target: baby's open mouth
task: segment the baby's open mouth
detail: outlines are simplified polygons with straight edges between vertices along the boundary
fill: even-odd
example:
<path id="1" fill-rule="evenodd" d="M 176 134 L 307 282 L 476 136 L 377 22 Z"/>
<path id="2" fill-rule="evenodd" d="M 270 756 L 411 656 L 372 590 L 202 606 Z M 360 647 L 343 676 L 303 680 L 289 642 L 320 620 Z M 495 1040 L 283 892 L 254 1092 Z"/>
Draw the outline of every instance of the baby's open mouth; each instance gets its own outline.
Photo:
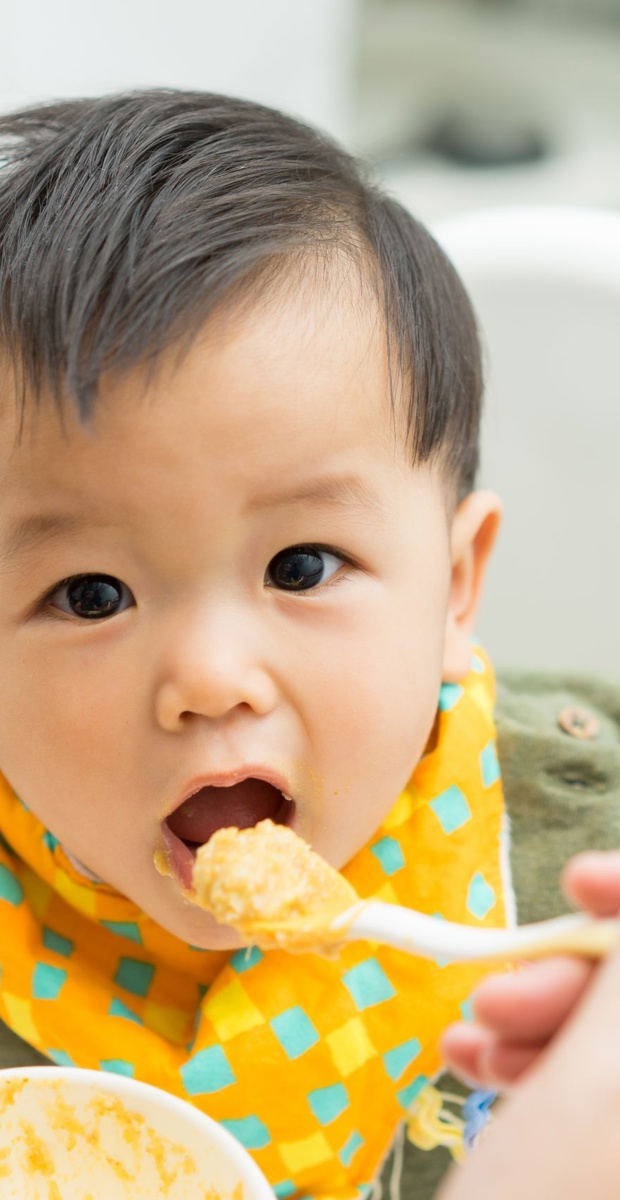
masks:
<path id="1" fill-rule="evenodd" d="M 197 848 L 208 841 L 217 830 L 224 827 L 248 828 L 269 817 L 275 824 L 290 824 L 295 808 L 294 802 L 274 785 L 262 779 L 250 777 L 228 786 L 204 786 L 184 801 L 167 817 L 162 826 L 164 842 L 169 866 L 185 888 L 191 889 L 193 863 Z"/>

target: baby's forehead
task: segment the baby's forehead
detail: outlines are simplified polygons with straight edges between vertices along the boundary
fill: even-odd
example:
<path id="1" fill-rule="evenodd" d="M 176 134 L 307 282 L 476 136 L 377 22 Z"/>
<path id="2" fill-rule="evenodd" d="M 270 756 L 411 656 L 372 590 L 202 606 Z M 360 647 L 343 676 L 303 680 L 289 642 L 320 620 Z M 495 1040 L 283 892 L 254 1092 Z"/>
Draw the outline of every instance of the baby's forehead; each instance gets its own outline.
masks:
<path id="1" fill-rule="evenodd" d="M 312 255 L 280 266 L 276 276 L 260 277 L 220 305 L 197 331 L 124 371 L 102 375 L 89 419 L 80 419 L 74 399 L 65 392 L 59 405 L 49 388 L 27 396 L 20 414 L 15 382 L 12 408 L 13 422 L 19 429 L 19 447 L 39 473 L 37 488 L 45 489 L 50 454 L 74 473 L 74 502 L 80 504 L 80 482 L 87 493 L 89 464 L 108 458 L 111 473 L 152 465 L 171 473 L 196 442 L 205 445 L 205 463 L 216 454 L 219 478 L 237 480 L 242 491 L 253 469 L 270 483 L 284 477 L 284 492 L 305 491 L 291 485 L 302 476 L 317 475 L 327 461 L 328 490 L 341 475 L 340 498 L 352 495 L 348 481 L 384 462 L 405 460 L 411 466 L 403 375 L 393 357 L 376 289 L 360 264 L 340 255 L 319 263 Z M 363 469 L 347 461 L 362 453 Z"/>
<path id="2" fill-rule="evenodd" d="M 69 402 L 59 410 L 48 396 L 43 403 L 30 402 L 24 411 L 19 441 L 4 463 L 6 483 L 28 502 L 62 498 L 63 513 L 89 514 L 98 525 L 119 507 L 119 496 L 145 528 L 150 507 L 160 521 L 164 495 L 171 508 L 209 490 L 233 506 L 268 514 L 294 507 L 297 513 L 322 506 L 334 513 L 354 510 L 377 516 L 385 506 L 390 478 L 411 466 L 393 405 L 384 332 L 371 309 L 350 300 L 343 287 L 338 291 L 305 288 L 304 295 L 282 291 L 253 304 L 243 303 L 210 319 L 190 345 L 174 347 L 149 369 L 142 363 L 131 371 L 103 379 L 92 417 L 82 422 Z"/>

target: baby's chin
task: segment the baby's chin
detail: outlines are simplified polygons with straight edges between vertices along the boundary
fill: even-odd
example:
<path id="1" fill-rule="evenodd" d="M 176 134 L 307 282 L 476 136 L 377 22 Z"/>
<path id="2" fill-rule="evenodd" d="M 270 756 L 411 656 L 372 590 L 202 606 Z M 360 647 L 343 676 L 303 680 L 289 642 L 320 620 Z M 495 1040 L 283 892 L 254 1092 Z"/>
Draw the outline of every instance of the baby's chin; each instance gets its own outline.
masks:
<path id="1" fill-rule="evenodd" d="M 208 951 L 235 951 L 247 945 L 238 932 L 227 926 L 222 926 L 214 924 L 205 932 L 204 927 L 195 931 L 190 931 L 189 935 L 183 935 L 181 939 L 193 948 Z M 177 932 L 174 936 L 180 936 Z"/>
<path id="2" fill-rule="evenodd" d="M 126 863 L 86 863 L 83 858 L 70 851 L 69 856 L 76 866 L 108 884 L 134 904 L 143 913 L 163 929 L 181 942 L 194 948 L 209 951 L 235 951 L 245 944 L 236 930 L 228 926 L 218 924 L 212 914 L 193 903 L 177 879 L 167 870 L 163 870 L 156 865 L 157 854 L 147 853 L 140 864 L 142 870 L 135 870 L 135 861 L 130 876 Z"/>
<path id="3" fill-rule="evenodd" d="M 229 926 L 218 924 L 212 915 L 184 898 L 179 891 L 178 896 L 173 904 L 165 900 L 144 907 L 144 911 L 158 924 L 180 941 L 196 949 L 211 951 L 235 951 L 246 944 L 237 931 Z"/>

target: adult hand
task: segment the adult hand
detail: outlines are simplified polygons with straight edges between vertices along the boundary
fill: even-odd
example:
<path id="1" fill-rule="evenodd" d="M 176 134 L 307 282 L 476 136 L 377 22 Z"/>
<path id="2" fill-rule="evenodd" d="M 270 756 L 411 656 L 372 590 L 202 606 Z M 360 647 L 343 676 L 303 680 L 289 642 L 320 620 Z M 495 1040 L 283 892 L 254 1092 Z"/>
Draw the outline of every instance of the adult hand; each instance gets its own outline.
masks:
<path id="1" fill-rule="evenodd" d="M 489 977 L 479 988 L 473 1000 L 474 1023 L 454 1025 L 447 1030 L 442 1042 L 442 1053 L 449 1067 L 468 1081 L 479 1086 L 490 1086 L 499 1090 L 509 1088 L 536 1060 L 582 998 L 598 965 L 582 958 L 563 956 L 526 965 L 513 973 Z M 563 884 L 566 895 L 576 905 L 600 916 L 608 916 L 620 912 L 620 851 L 588 852 L 573 858 L 564 871 Z"/>
<path id="2" fill-rule="evenodd" d="M 437 1200 L 524 1200 L 585 1200 L 616 1200 L 620 1194 L 620 1039 L 618 1024 L 618 999 L 620 995 L 620 946 L 597 970 L 587 976 L 591 984 L 584 993 L 583 978 L 563 987 L 565 994 L 571 993 L 573 1008 L 557 1036 L 542 1048 L 498 1111 L 487 1132 L 465 1164 L 450 1175 Z M 583 861 L 571 865 L 567 878 L 571 894 L 586 900 L 598 912 L 610 914 L 612 898 L 620 895 L 620 855 L 598 863 Z M 541 993 L 549 999 L 549 975 Z M 589 873 L 595 868 L 596 880 Z"/>

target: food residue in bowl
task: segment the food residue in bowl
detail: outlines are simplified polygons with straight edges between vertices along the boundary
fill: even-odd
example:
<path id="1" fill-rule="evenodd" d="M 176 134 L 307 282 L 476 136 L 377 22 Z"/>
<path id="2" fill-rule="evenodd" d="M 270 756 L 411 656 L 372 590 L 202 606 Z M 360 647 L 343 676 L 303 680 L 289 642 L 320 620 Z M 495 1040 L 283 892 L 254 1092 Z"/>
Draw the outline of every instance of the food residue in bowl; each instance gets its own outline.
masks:
<path id="1" fill-rule="evenodd" d="M 226 1191 L 209 1183 L 209 1153 L 206 1145 L 200 1162 L 182 1145 L 162 1133 L 141 1113 L 126 1106 L 120 1098 L 101 1090 L 77 1097 L 60 1081 L 3 1079 L 0 1071 L 0 1196 L 5 1200 L 244 1200 L 241 1180 Z"/>

